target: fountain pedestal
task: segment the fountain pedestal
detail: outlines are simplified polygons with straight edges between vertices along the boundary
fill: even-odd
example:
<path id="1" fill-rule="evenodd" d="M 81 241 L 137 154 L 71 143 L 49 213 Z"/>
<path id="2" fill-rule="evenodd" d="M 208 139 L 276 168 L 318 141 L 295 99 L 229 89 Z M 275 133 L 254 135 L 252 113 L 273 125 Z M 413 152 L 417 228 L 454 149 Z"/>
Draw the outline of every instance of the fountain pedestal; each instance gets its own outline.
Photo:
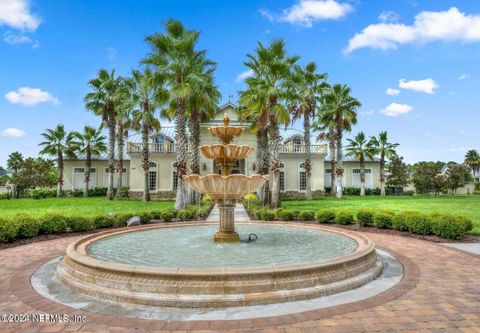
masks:
<path id="1" fill-rule="evenodd" d="M 222 199 L 217 201 L 217 206 L 219 210 L 220 216 L 219 230 L 215 233 L 214 240 L 216 242 L 237 242 L 240 240 L 239 235 L 235 230 L 234 222 L 234 218 L 235 202 L 230 200 L 224 200 Z"/>

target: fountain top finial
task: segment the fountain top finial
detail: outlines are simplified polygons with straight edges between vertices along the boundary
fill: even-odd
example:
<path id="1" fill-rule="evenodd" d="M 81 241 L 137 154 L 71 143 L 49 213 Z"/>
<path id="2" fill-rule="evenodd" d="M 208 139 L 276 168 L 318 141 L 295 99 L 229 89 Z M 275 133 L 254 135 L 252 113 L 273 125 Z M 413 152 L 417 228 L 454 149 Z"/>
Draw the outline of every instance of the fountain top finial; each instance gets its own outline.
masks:
<path id="1" fill-rule="evenodd" d="M 224 125 L 224 126 L 228 126 L 230 122 L 230 120 L 226 112 L 224 115 L 223 121 Z"/>

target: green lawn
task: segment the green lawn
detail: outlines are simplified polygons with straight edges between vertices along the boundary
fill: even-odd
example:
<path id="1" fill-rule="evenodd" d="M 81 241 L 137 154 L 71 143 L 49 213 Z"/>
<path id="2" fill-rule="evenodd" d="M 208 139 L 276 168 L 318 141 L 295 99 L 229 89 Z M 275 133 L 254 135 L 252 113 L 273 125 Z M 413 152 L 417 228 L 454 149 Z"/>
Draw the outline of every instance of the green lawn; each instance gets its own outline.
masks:
<path id="1" fill-rule="evenodd" d="M 327 198 L 316 200 L 304 201 L 306 200 L 286 201 L 282 202 L 282 207 L 292 209 L 317 210 L 323 208 L 327 208 L 338 209 L 342 208 L 351 209 L 355 211 L 362 208 L 368 208 L 376 210 L 381 210 L 385 209 L 389 210 L 398 211 L 413 210 L 428 213 L 434 213 L 432 212 L 442 213 L 463 215 L 472 219 L 474 223 L 474 228 L 471 233 L 476 235 L 480 235 L 480 196 L 471 195 L 469 196 L 416 196 L 412 197 L 404 196 L 400 197 L 388 196 L 383 198 L 370 196 L 364 197 L 347 197 L 343 200 L 338 200 L 334 198 Z"/>
<path id="2" fill-rule="evenodd" d="M 52 198 L 35 200 L 31 199 L 7 200 L 0 200 L 0 216 L 6 217 L 22 213 L 27 213 L 33 216 L 40 216 L 49 213 L 58 213 L 66 216 L 83 215 L 94 215 L 111 212 L 116 213 L 134 213 L 146 211 L 161 210 L 170 209 L 174 207 L 174 201 L 152 201 L 147 203 L 137 200 L 108 201 L 103 197 L 97 197 L 93 198 Z"/>

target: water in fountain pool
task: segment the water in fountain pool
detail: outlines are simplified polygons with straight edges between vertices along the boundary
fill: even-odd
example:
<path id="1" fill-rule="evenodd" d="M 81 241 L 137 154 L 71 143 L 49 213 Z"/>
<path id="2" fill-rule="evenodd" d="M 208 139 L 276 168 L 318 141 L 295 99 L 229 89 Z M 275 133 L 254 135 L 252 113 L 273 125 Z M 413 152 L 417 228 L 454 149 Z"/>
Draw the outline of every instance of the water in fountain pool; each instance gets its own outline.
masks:
<path id="1" fill-rule="evenodd" d="M 240 224 L 236 227 L 241 239 L 246 240 L 251 232 L 258 236 L 257 242 L 221 243 L 214 243 L 211 236 L 217 229 L 216 225 L 174 227 L 153 229 L 126 233 L 112 236 L 96 241 L 88 246 L 88 251 L 91 256 L 101 260 L 130 265 L 139 265 L 159 267 L 202 268 L 238 267 L 252 267 L 270 265 L 281 265 L 303 263 L 317 263 L 353 252 L 358 244 L 352 239 L 342 235 L 318 230 L 291 226 L 283 226 Z"/>

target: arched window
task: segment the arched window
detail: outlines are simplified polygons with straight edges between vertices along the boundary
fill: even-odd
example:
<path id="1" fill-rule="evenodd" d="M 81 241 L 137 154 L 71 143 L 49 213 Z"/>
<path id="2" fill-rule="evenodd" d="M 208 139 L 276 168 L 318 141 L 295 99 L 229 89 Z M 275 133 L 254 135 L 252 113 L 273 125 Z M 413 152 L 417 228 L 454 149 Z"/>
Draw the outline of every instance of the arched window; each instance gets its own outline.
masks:
<path id="1" fill-rule="evenodd" d="M 148 182 L 149 189 L 150 191 L 154 191 L 156 190 L 157 182 L 157 164 L 154 162 L 149 162 Z"/>
<path id="2" fill-rule="evenodd" d="M 285 167 L 284 163 L 280 162 L 279 169 L 279 181 L 280 191 L 285 191 Z"/>
<path id="3" fill-rule="evenodd" d="M 299 190 L 301 191 L 305 191 L 306 189 L 306 177 L 305 168 L 305 164 L 304 162 L 299 165 Z"/>
<path id="4" fill-rule="evenodd" d="M 303 141 L 301 137 L 300 136 L 296 136 L 292 138 L 293 150 L 293 152 L 302 152 L 302 147 Z"/>

